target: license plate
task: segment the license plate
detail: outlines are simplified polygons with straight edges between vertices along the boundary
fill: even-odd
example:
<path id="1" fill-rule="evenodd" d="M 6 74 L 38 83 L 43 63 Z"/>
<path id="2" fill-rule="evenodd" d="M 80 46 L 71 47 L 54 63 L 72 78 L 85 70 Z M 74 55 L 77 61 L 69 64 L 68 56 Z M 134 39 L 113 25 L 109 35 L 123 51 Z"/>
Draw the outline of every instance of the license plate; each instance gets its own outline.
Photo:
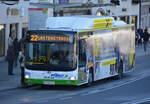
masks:
<path id="1" fill-rule="evenodd" d="M 55 82 L 53 81 L 44 81 L 43 84 L 48 85 L 55 85 Z"/>

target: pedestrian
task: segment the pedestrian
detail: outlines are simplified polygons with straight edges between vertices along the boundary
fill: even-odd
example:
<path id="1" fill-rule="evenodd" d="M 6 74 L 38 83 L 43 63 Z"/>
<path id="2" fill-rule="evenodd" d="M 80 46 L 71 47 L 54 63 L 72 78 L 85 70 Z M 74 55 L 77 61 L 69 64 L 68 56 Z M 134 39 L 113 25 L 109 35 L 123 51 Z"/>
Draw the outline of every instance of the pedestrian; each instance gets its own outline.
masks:
<path id="1" fill-rule="evenodd" d="M 22 49 L 23 50 L 19 52 L 19 59 L 21 72 L 21 84 L 24 85 L 25 85 L 24 80 L 25 79 L 24 76 L 24 63 L 25 59 L 24 54 L 24 50 Z"/>
<path id="2" fill-rule="evenodd" d="M 141 25 L 138 30 L 137 28 L 137 31 L 140 37 L 138 41 L 139 44 L 142 44 L 143 36 L 143 28 L 142 30 Z"/>
<path id="3" fill-rule="evenodd" d="M 8 66 L 8 75 L 14 75 L 13 72 L 13 65 L 15 56 L 14 49 L 13 45 L 9 45 L 7 52 Z"/>
<path id="4" fill-rule="evenodd" d="M 24 38 L 21 38 L 18 43 L 19 43 L 19 50 L 20 52 L 23 47 L 24 49 L 25 42 Z"/>
<path id="5" fill-rule="evenodd" d="M 136 46 L 139 44 L 140 36 L 138 32 L 136 30 L 135 32 L 136 36 L 135 37 L 136 39 L 135 40 Z"/>
<path id="6" fill-rule="evenodd" d="M 17 66 L 18 61 L 19 49 L 19 45 L 18 38 L 16 37 L 13 42 L 15 54 L 14 65 L 16 68 Z"/>
<path id="7" fill-rule="evenodd" d="M 147 43 L 149 40 L 149 34 L 147 30 L 147 27 L 144 31 L 143 39 L 144 43 L 144 51 L 146 55 L 147 47 Z"/>
<path id="8" fill-rule="evenodd" d="M 8 43 L 9 47 L 11 45 L 13 45 L 13 36 L 10 34 L 9 33 Z"/>

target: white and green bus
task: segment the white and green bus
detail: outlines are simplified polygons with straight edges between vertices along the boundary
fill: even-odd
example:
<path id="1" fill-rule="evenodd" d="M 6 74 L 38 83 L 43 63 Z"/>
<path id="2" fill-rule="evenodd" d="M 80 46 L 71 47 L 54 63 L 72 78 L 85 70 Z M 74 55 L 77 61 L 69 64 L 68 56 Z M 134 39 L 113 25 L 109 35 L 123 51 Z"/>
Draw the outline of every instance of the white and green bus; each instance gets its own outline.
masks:
<path id="1" fill-rule="evenodd" d="M 38 30 L 29 30 L 27 36 L 26 40 L 27 40 L 25 51 L 25 83 L 30 84 L 61 85 L 79 85 L 86 84 L 91 85 L 95 81 L 100 80 L 106 78 L 115 76 L 122 79 L 123 73 L 129 72 L 133 70 L 135 65 L 135 36 L 134 25 L 129 25 L 122 21 L 116 21 L 111 17 L 89 16 L 71 16 L 69 17 L 52 17 L 47 19 L 46 23 L 45 28 Z"/>

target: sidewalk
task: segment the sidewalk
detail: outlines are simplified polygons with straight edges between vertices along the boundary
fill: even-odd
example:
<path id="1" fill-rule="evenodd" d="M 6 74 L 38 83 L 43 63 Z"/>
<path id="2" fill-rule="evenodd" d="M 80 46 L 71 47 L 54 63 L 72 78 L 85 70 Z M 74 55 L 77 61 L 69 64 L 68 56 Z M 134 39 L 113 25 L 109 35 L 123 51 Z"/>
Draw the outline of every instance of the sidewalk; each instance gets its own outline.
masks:
<path id="1" fill-rule="evenodd" d="M 20 69 L 19 64 L 15 69 L 14 67 L 13 73 L 16 75 L 8 75 L 8 62 L 4 61 L 5 62 L 0 62 L 0 91 L 11 89 L 15 88 L 20 87 Z"/>
<path id="2" fill-rule="evenodd" d="M 19 65 L 15 68 L 14 69 L 14 74 L 16 75 L 11 75 L 13 76 L 8 75 L 8 70 L 7 66 L 8 68 L 8 64 L 5 60 L 5 62 L 0 62 L 0 91 L 4 91 L 6 90 L 13 89 L 21 87 L 20 82 L 20 69 Z M 138 57 L 145 56 L 145 55 L 144 51 L 143 46 L 140 46 L 136 47 L 136 57 Z M 150 54 L 150 44 L 148 44 L 147 53 L 149 56 Z"/>
<path id="3" fill-rule="evenodd" d="M 136 57 L 146 56 L 145 55 L 144 49 L 143 45 L 139 45 L 141 46 L 136 46 Z M 147 44 L 147 55 L 150 55 L 150 44 Z"/>

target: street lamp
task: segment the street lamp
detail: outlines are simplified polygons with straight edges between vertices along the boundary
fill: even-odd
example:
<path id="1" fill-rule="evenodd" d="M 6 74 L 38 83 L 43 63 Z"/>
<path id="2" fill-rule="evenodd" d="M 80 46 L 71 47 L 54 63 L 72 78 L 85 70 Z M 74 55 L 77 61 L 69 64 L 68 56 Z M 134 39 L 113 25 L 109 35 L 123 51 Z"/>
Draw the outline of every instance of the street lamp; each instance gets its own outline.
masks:
<path id="1" fill-rule="evenodd" d="M 139 27 L 141 27 L 141 4 L 142 0 L 139 0 Z"/>

